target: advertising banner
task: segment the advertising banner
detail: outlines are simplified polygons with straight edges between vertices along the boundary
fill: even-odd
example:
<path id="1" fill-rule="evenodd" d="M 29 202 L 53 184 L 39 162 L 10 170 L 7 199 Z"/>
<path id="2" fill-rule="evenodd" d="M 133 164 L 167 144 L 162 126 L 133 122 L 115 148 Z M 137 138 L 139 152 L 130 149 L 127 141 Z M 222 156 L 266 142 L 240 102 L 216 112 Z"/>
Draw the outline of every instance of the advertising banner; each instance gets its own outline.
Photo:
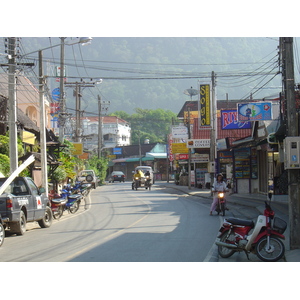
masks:
<path id="1" fill-rule="evenodd" d="M 238 121 L 237 116 L 237 110 L 235 109 L 232 109 L 228 110 L 222 110 L 221 113 L 221 122 L 222 130 L 233 129 L 250 129 L 251 127 L 251 122 L 247 121 Z"/>
<path id="2" fill-rule="evenodd" d="M 272 120 L 272 103 L 268 102 L 255 102 L 251 103 L 239 104 L 237 106 L 238 116 L 238 120 L 241 121 L 259 121 Z"/>
<path id="3" fill-rule="evenodd" d="M 211 125 L 210 114 L 210 90 L 210 85 L 208 84 L 204 84 L 206 85 L 200 85 L 200 103 L 199 107 L 200 115 L 200 123 L 199 121 L 200 127 L 210 126 Z"/>

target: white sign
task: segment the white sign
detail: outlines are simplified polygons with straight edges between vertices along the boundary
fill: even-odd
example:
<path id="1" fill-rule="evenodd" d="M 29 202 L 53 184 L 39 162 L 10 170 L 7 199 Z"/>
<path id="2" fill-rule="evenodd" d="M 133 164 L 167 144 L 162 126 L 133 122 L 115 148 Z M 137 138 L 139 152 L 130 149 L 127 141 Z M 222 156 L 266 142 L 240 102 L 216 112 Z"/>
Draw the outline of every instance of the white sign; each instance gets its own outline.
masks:
<path id="1" fill-rule="evenodd" d="M 210 139 L 191 139 L 187 141 L 187 148 L 210 148 Z"/>
<path id="2" fill-rule="evenodd" d="M 172 137 L 175 138 L 182 138 L 187 139 L 188 137 L 188 128 L 185 126 L 175 126 L 173 127 L 172 128 Z"/>

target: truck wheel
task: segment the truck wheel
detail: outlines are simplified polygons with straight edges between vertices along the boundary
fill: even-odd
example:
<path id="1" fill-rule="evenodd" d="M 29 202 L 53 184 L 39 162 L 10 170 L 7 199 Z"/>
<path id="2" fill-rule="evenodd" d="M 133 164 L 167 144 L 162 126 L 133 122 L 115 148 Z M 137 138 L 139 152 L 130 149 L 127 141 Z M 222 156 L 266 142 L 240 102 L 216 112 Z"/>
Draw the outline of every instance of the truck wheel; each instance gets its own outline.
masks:
<path id="1" fill-rule="evenodd" d="M 21 209 L 20 213 L 20 217 L 19 221 L 10 225 L 10 231 L 18 235 L 24 235 L 26 231 L 26 217 L 23 211 Z"/>
<path id="2" fill-rule="evenodd" d="M 5 235 L 5 231 L 3 226 L 0 222 L 0 247 L 1 247 L 4 241 Z"/>
<path id="3" fill-rule="evenodd" d="M 41 228 L 47 228 L 51 226 L 53 219 L 53 217 L 51 209 L 49 206 L 47 206 L 45 211 L 45 215 L 44 215 L 43 219 L 39 220 L 38 223 Z"/>

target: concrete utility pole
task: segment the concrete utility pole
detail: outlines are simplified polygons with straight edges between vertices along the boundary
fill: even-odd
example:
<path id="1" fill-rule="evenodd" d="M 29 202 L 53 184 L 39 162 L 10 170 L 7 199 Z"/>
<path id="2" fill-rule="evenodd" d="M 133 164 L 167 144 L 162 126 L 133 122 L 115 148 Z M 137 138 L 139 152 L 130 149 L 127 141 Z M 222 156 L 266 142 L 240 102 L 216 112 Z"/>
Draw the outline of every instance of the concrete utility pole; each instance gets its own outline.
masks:
<path id="1" fill-rule="evenodd" d="M 110 101 L 105 101 L 101 100 L 101 98 L 98 94 L 98 115 L 99 119 L 98 124 L 98 158 L 100 159 L 102 155 L 103 139 L 103 134 L 102 129 L 103 121 L 102 112 L 103 110 L 107 110 L 109 105 L 110 105 Z"/>
<path id="2" fill-rule="evenodd" d="M 215 167 L 216 149 L 216 141 L 217 137 L 216 132 L 217 128 L 216 124 L 217 116 L 217 108 L 215 94 L 215 74 L 213 70 L 212 73 L 211 77 L 212 85 L 212 90 L 211 109 L 211 129 L 210 140 L 211 138 L 210 145 L 210 160 L 211 164 Z M 212 172 L 211 175 L 211 187 L 213 186 L 214 180 L 214 173 L 216 172 Z"/>
<path id="3" fill-rule="evenodd" d="M 43 64 L 43 59 L 42 52 L 40 49 L 39 54 L 39 94 L 40 116 L 40 141 L 41 163 L 42 183 L 42 187 L 46 188 L 45 189 L 45 195 L 48 195 L 48 180 L 47 159 L 47 155 L 46 134 L 46 116 L 45 111 L 44 90 L 44 85 Z"/>
<path id="4" fill-rule="evenodd" d="M 81 122 L 81 96 L 82 98 L 81 91 L 81 87 L 94 87 L 96 82 L 87 83 L 85 82 L 66 82 L 65 85 L 67 87 L 75 87 L 76 108 L 75 120 L 76 120 L 75 139 L 76 142 L 80 142 L 82 141 Z"/>
<path id="5" fill-rule="evenodd" d="M 296 109 L 295 89 L 294 78 L 294 71 L 293 48 L 293 37 L 284 37 L 280 39 L 280 46 L 282 51 L 283 67 L 283 80 L 285 93 L 286 103 L 286 107 L 287 131 L 286 136 L 299 136 L 298 123 Z M 289 206 L 290 239 L 290 248 L 295 249 L 300 248 L 300 184 L 299 180 L 300 176 L 300 169 L 288 169 L 288 184 Z"/>
<path id="6" fill-rule="evenodd" d="M 64 56 L 65 40 L 66 38 L 65 37 L 60 37 L 61 41 L 60 66 L 60 87 L 59 114 L 59 140 L 62 144 L 64 140 L 64 134 L 65 114 L 65 104 L 64 85 Z"/>
<path id="7" fill-rule="evenodd" d="M 9 139 L 10 137 L 9 144 L 10 166 L 10 173 L 12 173 L 16 170 L 18 166 L 17 133 L 17 114 L 16 91 L 16 59 L 15 61 L 16 55 L 16 38 L 11 36 L 8 40 L 8 53 L 9 57 L 8 62 L 9 65 L 8 84 L 9 111 Z"/>

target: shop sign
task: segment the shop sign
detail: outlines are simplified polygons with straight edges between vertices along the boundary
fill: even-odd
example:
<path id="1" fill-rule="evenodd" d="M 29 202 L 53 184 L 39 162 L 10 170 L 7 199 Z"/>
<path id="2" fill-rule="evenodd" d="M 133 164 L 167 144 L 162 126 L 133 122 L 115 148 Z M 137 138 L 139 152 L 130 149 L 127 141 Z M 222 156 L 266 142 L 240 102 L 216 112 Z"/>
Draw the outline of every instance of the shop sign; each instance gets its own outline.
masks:
<path id="1" fill-rule="evenodd" d="M 238 120 L 241 121 L 259 121 L 272 120 L 272 103 L 268 102 L 252 102 L 254 103 L 237 104 L 238 116 Z"/>
<path id="2" fill-rule="evenodd" d="M 187 142 L 187 147 L 190 148 L 210 148 L 210 139 L 189 139 Z"/>
<path id="3" fill-rule="evenodd" d="M 172 128 L 172 137 L 175 138 L 180 138 L 187 139 L 188 137 L 188 128 L 185 126 L 175 126 L 173 127 Z"/>
<path id="4" fill-rule="evenodd" d="M 221 113 L 221 122 L 222 130 L 233 129 L 250 129 L 251 127 L 251 122 L 247 121 L 243 122 L 244 121 L 238 121 L 237 116 L 237 111 L 236 109 L 233 109 L 229 110 L 222 110 Z"/>
<path id="5" fill-rule="evenodd" d="M 178 153 L 188 153 L 188 149 L 186 143 L 172 143 L 172 150 L 173 154 Z"/>
<path id="6" fill-rule="evenodd" d="M 208 84 L 204 84 L 206 85 L 200 85 L 200 127 L 204 126 L 209 126 L 211 125 L 210 118 L 210 85 Z"/>

